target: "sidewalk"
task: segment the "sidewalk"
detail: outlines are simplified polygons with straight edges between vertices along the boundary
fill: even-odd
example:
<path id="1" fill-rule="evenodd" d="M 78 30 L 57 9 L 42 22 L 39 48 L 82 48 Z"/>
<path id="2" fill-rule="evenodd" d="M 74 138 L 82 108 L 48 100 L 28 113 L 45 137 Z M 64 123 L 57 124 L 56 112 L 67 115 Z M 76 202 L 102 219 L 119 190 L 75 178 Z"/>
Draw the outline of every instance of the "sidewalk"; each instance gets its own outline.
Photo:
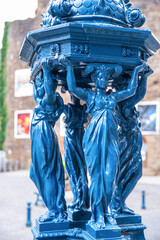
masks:
<path id="1" fill-rule="evenodd" d="M 160 185 L 160 176 L 144 176 L 139 180 L 139 184 L 147 184 L 156 185 Z"/>
<path id="2" fill-rule="evenodd" d="M 12 172 L 0 173 L 0 240 L 32 240 L 31 228 L 26 228 L 25 224 L 26 222 L 26 212 L 27 202 L 32 202 L 32 214 L 31 212 L 32 225 L 34 226 L 35 219 L 45 212 L 47 208 L 43 208 L 41 202 L 37 207 L 34 205 L 36 198 L 35 194 L 33 193 L 37 191 L 32 181 L 29 178 L 29 171 L 19 171 L 17 172 Z M 147 226 L 147 230 L 145 232 L 146 240 L 160 240 L 160 233 L 159 229 L 160 217 L 160 176 L 156 177 L 143 177 L 127 200 L 127 204 L 130 208 L 134 209 L 136 213 L 142 215 L 143 223 Z M 141 193 L 142 189 L 146 191 L 146 210 L 141 210 Z M 72 193 L 67 191 L 66 196 L 67 203 L 70 203 L 72 199 Z"/>

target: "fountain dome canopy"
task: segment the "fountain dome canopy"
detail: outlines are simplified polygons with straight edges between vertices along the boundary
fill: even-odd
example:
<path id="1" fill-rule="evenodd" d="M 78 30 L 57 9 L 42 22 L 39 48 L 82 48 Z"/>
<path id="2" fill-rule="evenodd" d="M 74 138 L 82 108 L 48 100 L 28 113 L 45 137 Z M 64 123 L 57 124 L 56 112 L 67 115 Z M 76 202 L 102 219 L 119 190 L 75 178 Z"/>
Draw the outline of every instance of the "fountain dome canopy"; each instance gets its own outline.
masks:
<path id="1" fill-rule="evenodd" d="M 62 23 L 66 22 L 77 21 L 84 21 L 101 22 L 107 24 L 111 24 L 126 27 L 139 27 L 143 25 L 145 21 L 145 18 L 140 9 L 131 9 L 132 4 L 127 0 L 50 0 L 45 14 L 42 14 L 43 19 L 42 20 L 42 27 L 48 27 Z"/>

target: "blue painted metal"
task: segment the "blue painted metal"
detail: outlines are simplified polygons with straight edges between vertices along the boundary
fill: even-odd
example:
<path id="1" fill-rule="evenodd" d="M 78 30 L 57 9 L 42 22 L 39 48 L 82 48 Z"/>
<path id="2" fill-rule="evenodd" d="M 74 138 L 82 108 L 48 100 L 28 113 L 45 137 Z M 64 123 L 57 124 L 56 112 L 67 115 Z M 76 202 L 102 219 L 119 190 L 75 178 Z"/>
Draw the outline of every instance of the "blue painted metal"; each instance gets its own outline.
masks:
<path id="1" fill-rule="evenodd" d="M 80 209 L 82 210 L 79 210 L 68 208 L 68 219 L 73 222 L 78 222 L 79 225 L 79 221 L 84 222 L 82 223 L 87 223 L 89 221 L 91 217 L 91 213 L 90 211 L 85 209 L 86 210 Z"/>
<path id="2" fill-rule="evenodd" d="M 31 202 L 28 202 L 27 205 L 27 216 L 26 227 L 31 227 L 32 226 L 31 219 Z"/>
<path id="3" fill-rule="evenodd" d="M 53 231 L 39 232 L 35 227 L 34 229 L 33 227 L 32 232 L 34 236 L 34 240 L 38 239 L 41 240 L 41 239 L 48 240 L 46 239 L 55 240 L 53 239 L 60 240 L 69 240 L 67 239 L 74 240 L 78 239 L 83 240 L 92 240 L 96 239 L 94 238 L 85 231 L 79 228 L 69 229 L 70 230 Z M 131 238 L 128 234 L 127 236 L 115 237 L 114 239 L 117 240 L 131 240 L 134 238 Z M 108 238 L 107 235 L 105 239 L 104 237 L 103 240 L 113 240 L 112 236 L 111 238 Z M 102 240 L 103 239 L 101 238 L 100 240 Z M 134 240 L 136 240 L 135 238 Z"/>
<path id="4" fill-rule="evenodd" d="M 45 240 L 52 239 L 113 239 L 122 239 L 143 240 L 145 227 L 141 222 L 141 218 L 126 206 L 125 200 L 132 191 L 142 174 L 142 161 L 141 157 L 142 137 L 140 130 L 140 123 L 135 105 L 142 100 L 146 92 L 147 77 L 153 72 L 147 64 L 147 60 L 160 48 L 160 44 L 149 29 L 140 30 L 135 28 L 143 25 L 145 19 L 140 9 L 132 9 L 129 0 L 51 0 L 46 11 L 42 16 L 42 29 L 28 33 L 21 50 L 20 56 L 32 69 L 31 78 L 34 88 L 34 95 L 37 106 L 34 111 L 31 128 L 31 147 L 32 153 L 31 176 L 49 211 L 37 221 L 36 226 L 33 230 L 34 239 L 41 239 Z M 65 113 L 66 135 L 64 140 L 65 150 L 65 161 L 74 198 L 72 204 L 67 210 L 64 195 L 64 171 L 57 138 L 53 127 L 63 111 Z M 57 85 L 62 87 L 63 92 L 68 90 L 71 94 L 73 102 L 64 106 L 62 98 L 56 91 Z M 89 205 L 87 172 L 86 165 L 91 179 L 90 192 L 91 214 L 88 210 Z M 92 119 L 84 133 L 84 125 L 88 113 Z M 87 103 L 87 111 L 84 105 L 80 105 L 80 99 Z M 66 209 L 68 213 L 68 221 L 67 218 Z"/>
<path id="5" fill-rule="evenodd" d="M 64 157 L 65 161 L 65 165 L 69 178 L 70 185 L 73 195 L 73 203 L 67 208 L 74 209 L 77 211 L 86 210 L 89 208 L 89 198 L 88 187 L 87 172 L 87 168 L 84 157 L 82 145 L 82 141 L 84 133 L 84 123 L 87 123 L 86 105 L 81 105 L 80 100 L 73 96 L 71 96 L 72 104 L 65 105 L 64 109 L 65 117 L 64 121 L 66 130 L 66 135 L 64 138 L 64 144 L 65 152 Z"/>
<path id="6" fill-rule="evenodd" d="M 90 204 L 89 195 L 88 185 L 87 172 L 87 167 L 85 162 L 83 150 L 82 145 L 82 141 L 84 133 L 84 123 L 88 122 L 87 117 L 86 109 L 87 109 L 86 105 L 81 105 L 80 100 L 73 95 L 71 95 L 72 104 L 68 104 L 64 106 L 64 112 L 65 116 L 64 120 L 66 131 L 66 135 L 64 138 L 64 146 L 65 152 L 64 157 L 65 161 L 65 165 L 69 178 L 70 185 L 73 195 L 73 200 L 72 204 L 68 206 L 68 218 L 72 221 L 85 221 L 90 220 L 91 214 L 88 210 Z"/>
<path id="7" fill-rule="evenodd" d="M 42 59 L 45 56 L 51 59 L 55 59 L 55 56 L 62 54 L 70 57 L 70 59 L 77 62 L 77 65 L 80 62 L 98 62 L 115 63 L 120 64 L 126 66 L 134 66 L 140 63 L 142 58 L 144 60 L 153 55 L 159 48 L 159 44 L 149 29 L 140 30 L 138 29 L 122 28 L 122 27 L 103 24 L 98 24 L 89 22 L 84 23 L 78 22 L 69 22 L 71 23 L 66 23 L 49 28 L 42 29 L 31 32 L 29 32 L 24 42 L 23 46 L 21 50 L 20 57 L 22 60 L 26 61 L 29 66 L 37 68 L 37 72 L 41 67 L 39 63 Z M 36 71 L 32 71 L 31 79 L 34 80 Z"/>
<path id="8" fill-rule="evenodd" d="M 128 236 L 129 235 L 131 239 L 136 240 L 138 239 L 143 240 L 145 239 L 144 234 L 144 230 L 147 228 L 142 224 L 141 217 L 141 216 L 134 214 L 135 215 L 121 213 L 119 214 L 117 214 L 115 218 L 119 227 L 121 228 L 122 233 L 124 236 Z"/>
<path id="9" fill-rule="evenodd" d="M 91 179 L 90 193 L 92 218 L 89 223 L 92 227 L 105 228 L 105 223 L 107 222 L 114 225 L 116 224 L 115 220 L 111 216 L 108 209 L 114 190 L 114 183 L 118 169 L 119 158 L 118 137 L 118 128 L 116 116 L 116 107 L 118 103 L 127 99 L 135 95 L 138 84 L 138 73 L 146 68 L 146 64 L 144 63 L 136 67 L 133 72 L 132 76 L 127 89 L 111 93 L 107 96 L 106 92 L 108 85 L 108 77 L 111 73 L 109 65 L 103 65 L 99 64 L 97 65 L 91 64 L 86 67 L 85 74 L 91 73 L 91 77 L 94 82 L 96 87 L 95 91 L 81 88 L 77 86 L 72 64 L 70 60 L 66 60 L 65 64 L 67 64 L 67 82 L 69 91 L 87 103 L 88 111 L 91 115 L 92 119 L 88 127 L 85 132 L 83 139 L 83 146 L 85 158 L 88 169 Z M 64 63 L 65 59 L 63 58 L 59 60 Z"/>
<path id="10" fill-rule="evenodd" d="M 87 223 L 86 230 L 89 234 L 90 235 L 94 238 L 92 239 L 116 239 L 121 237 L 121 228 L 116 225 L 112 226 L 114 225 L 106 224 L 104 229 L 100 229 L 100 228 L 96 226 L 91 226 L 89 223 L 88 225 Z"/>
<path id="11" fill-rule="evenodd" d="M 141 208 L 144 209 L 146 209 L 146 203 L 145 205 L 146 200 L 145 202 L 146 196 L 146 191 L 144 190 L 142 190 L 142 204 Z"/>
<path id="12" fill-rule="evenodd" d="M 128 99 L 119 103 L 118 106 L 119 111 L 118 112 L 118 123 L 120 127 L 119 130 L 119 138 L 120 160 L 118 174 L 116 180 L 116 185 L 110 206 L 113 215 L 121 213 L 126 213 L 134 215 L 134 211 L 130 209 L 126 206 L 125 201 L 129 195 L 133 190 L 138 181 L 142 175 L 142 159 L 141 155 L 142 141 L 143 141 L 142 136 L 140 129 L 139 114 L 135 107 L 136 104 L 143 99 L 146 93 L 147 83 L 147 79 L 149 75 L 153 72 L 151 68 L 148 68 L 148 70 L 140 75 L 138 81 L 138 86 L 135 95 Z M 115 88 L 119 91 L 125 89 L 129 79 L 122 78 L 124 79 L 120 79 L 121 84 L 115 84 Z"/>
<path id="13" fill-rule="evenodd" d="M 120 0 L 93 0 L 95 1 L 87 0 L 67 0 L 69 1 L 63 0 L 51 0 L 49 4 L 45 14 L 42 15 L 43 18 L 42 23 L 42 27 L 48 27 L 70 21 L 83 20 L 85 21 L 90 20 L 91 17 L 97 21 L 101 21 L 113 24 L 114 25 L 121 25 L 127 27 L 139 27 L 143 25 L 145 21 L 145 17 L 139 9 L 131 9 L 132 4 L 128 3 L 130 1 Z"/>
<path id="14" fill-rule="evenodd" d="M 43 71 L 40 72 L 37 76 L 34 83 L 34 97 L 37 105 L 35 107 L 31 125 L 31 150 L 32 160 L 30 168 L 30 176 L 32 180 L 35 184 L 48 210 L 45 215 L 41 216 L 40 219 L 42 221 L 61 221 L 65 220 L 67 216 L 66 211 L 66 203 L 64 197 L 64 172 L 61 155 L 59 148 L 58 140 L 54 128 L 55 123 L 63 111 L 63 101 L 59 94 L 56 92 L 57 84 L 56 79 L 53 79 L 53 74 L 51 77 L 51 69 L 49 60 L 44 59 L 41 63 Z"/>

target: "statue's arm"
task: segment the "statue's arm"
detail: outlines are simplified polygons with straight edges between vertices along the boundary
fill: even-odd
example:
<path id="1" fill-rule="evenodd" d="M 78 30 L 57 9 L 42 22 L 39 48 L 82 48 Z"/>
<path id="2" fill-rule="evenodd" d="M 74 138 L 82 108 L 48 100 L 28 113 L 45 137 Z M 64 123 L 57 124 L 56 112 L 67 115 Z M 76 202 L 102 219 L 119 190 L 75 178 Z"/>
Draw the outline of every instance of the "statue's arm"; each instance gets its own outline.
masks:
<path id="1" fill-rule="evenodd" d="M 45 95 L 42 101 L 43 104 L 54 105 L 56 98 L 55 90 L 56 86 L 55 88 L 56 82 L 52 78 L 51 73 L 51 69 L 49 63 L 47 59 L 43 59 L 41 63 L 43 71 L 44 84 L 45 94 Z"/>
<path id="2" fill-rule="evenodd" d="M 133 72 L 132 77 L 127 89 L 125 90 L 114 93 L 114 95 L 118 103 L 119 102 L 129 98 L 130 97 L 135 96 L 133 95 L 137 93 L 136 92 L 138 84 L 138 73 L 143 70 L 144 70 L 145 66 L 146 68 L 146 64 L 144 61 L 144 63 L 136 67 L 135 68 Z"/>
<path id="3" fill-rule="evenodd" d="M 36 104 L 38 101 L 38 96 L 36 83 L 34 81 L 33 86 L 33 94 Z"/>
<path id="4" fill-rule="evenodd" d="M 141 78 L 139 82 L 139 85 L 137 89 L 135 97 L 135 101 L 134 105 L 135 105 L 143 99 L 146 93 L 147 87 L 147 79 L 149 76 L 150 75 L 154 72 L 153 71 L 149 66 L 148 70 L 142 73 Z"/>
<path id="5" fill-rule="evenodd" d="M 153 70 L 149 67 L 148 66 L 148 70 L 144 72 L 143 71 L 138 82 L 138 85 L 135 95 L 123 102 L 123 106 L 124 108 L 129 107 L 133 107 L 139 102 L 143 99 L 146 93 L 147 87 L 147 80 L 148 76 L 152 74 L 153 72 Z"/>
<path id="6" fill-rule="evenodd" d="M 75 76 L 73 68 L 71 61 L 67 60 L 67 78 L 68 90 L 77 97 L 85 101 L 87 101 L 88 97 L 88 95 L 87 90 L 86 92 L 83 88 L 77 87 L 76 82 Z"/>
<path id="7" fill-rule="evenodd" d="M 137 103 L 141 101 L 144 97 L 146 92 L 147 86 L 147 78 L 143 77 L 145 76 L 140 76 L 142 77 L 138 80 L 138 85 L 135 95 L 134 95 L 128 99 L 124 100 L 122 106 L 123 104 L 123 109 L 130 109 L 131 112 L 132 110 Z"/>

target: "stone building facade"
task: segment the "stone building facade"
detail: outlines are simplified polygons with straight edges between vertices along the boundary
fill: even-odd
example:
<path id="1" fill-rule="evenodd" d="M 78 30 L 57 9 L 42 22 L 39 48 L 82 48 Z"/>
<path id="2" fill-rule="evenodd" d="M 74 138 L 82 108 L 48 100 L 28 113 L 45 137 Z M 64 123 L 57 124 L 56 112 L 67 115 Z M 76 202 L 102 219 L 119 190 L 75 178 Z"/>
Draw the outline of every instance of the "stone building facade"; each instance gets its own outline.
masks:
<path id="1" fill-rule="evenodd" d="M 15 97 L 15 71 L 21 69 L 26 69 L 26 63 L 20 60 L 19 59 L 19 55 L 21 47 L 25 37 L 29 31 L 34 30 L 40 28 L 41 18 L 41 13 L 44 12 L 48 3 L 48 0 L 38 0 L 38 7 L 36 11 L 36 17 L 33 19 L 30 18 L 25 20 L 18 20 L 10 23 L 8 39 L 9 39 L 9 44 L 7 58 L 7 69 L 8 91 L 7 102 L 9 119 L 7 129 L 7 137 L 5 143 L 5 150 L 7 153 L 7 157 L 12 163 L 13 167 L 18 164 L 18 168 L 24 169 L 28 167 L 31 159 L 30 152 L 30 139 L 16 139 L 14 136 L 14 115 L 16 110 L 24 110 L 33 109 L 35 105 L 33 96 L 25 97 Z"/>
<path id="2" fill-rule="evenodd" d="M 160 174 L 160 131 L 158 130 L 156 134 L 148 134 L 143 135 L 143 141 L 147 144 L 146 159 L 144 162 L 144 174 L 147 175 L 151 175 Z M 146 18 L 146 22 L 143 28 L 147 28 L 146 27 L 150 28 L 153 33 L 156 37 L 156 38 L 160 40 L 160 16 L 159 12 L 160 6 L 160 1 L 158 0 L 136 0 L 131 2 L 135 3 L 132 6 L 140 8 L 143 12 Z M 160 107 L 159 103 L 160 101 L 160 51 L 158 51 L 154 56 L 154 57 L 149 59 L 149 64 L 154 71 L 154 73 L 150 76 L 148 80 L 147 93 L 144 99 L 143 98 L 143 102 L 147 102 L 146 101 L 151 103 L 155 101 L 158 103 L 157 115 L 159 115 Z M 159 116 L 157 116 L 157 126 L 158 124 L 159 126 L 160 122 Z"/>
<path id="3" fill-rule="evenodd" d="M 31 160 L 30 151 L 30 139 L 19 139 L 15 138 L 14 133 L 14 116 L 16 110 L 28 110 L 33 109 L 35 105 L 34 101 L 33 96 L 25 97 L 15 97 L 15 71 L 21 69 L 26 69 L 26 63 L 19 60 L 19 54 L 24 38 L 30 30 L 34 30 L 40 28 L 41 17 L 41 13 L 45 12 L 46 7 L 49 1 L 50 0 L 38 0 L 38 7 L 36 11 L 36 16 L 34 19 L 20 20 L 15 21 L 10 24 L 9 31 L 9 45 L 7 58 L 8 82 L 8 94 L 7 98 L 9 119 L 8 124 L 7 133 L 7 137 L 5 143 L 5 151 L 7 152 L 7 156 L 14 166 L 18 163 L 18 167 L 23 169 L 28 168 Z M 151 175 L 160 174 L 160 132 L 158 129 L 156 133 L 150 134 L 145 133 L 143 137 L 146 148 L 145 147 L 144 166 L 144 175 Z M 159 12 L 160 6 L 160 0 L 135 0 L 130 2 L 132 2 L 134 7 L 137 7 L 141 9 L 146 17 L 145 27 L 149 27 L 157 38 L 160 39 L 160 16 Z M 149 77 L 148 84 L 148 90 L 145 99 L 143 100 L 144 104 L 147 100 L 150 104 L 153 102 L 160 103 L 160 51 L 154 57 L 149 60 L 149 64 L 154 70 L 154 74 Z M 59 121 L 57 127 L 57 132 L 62 152 L 63 152 L 63 139 L 59 133 Z M 157 106 L 157 111 L 160 111 Z M 68 99 L 68 96 L 64 97 Z M 160 122 L 158 118 L 157 121 Z"/>

